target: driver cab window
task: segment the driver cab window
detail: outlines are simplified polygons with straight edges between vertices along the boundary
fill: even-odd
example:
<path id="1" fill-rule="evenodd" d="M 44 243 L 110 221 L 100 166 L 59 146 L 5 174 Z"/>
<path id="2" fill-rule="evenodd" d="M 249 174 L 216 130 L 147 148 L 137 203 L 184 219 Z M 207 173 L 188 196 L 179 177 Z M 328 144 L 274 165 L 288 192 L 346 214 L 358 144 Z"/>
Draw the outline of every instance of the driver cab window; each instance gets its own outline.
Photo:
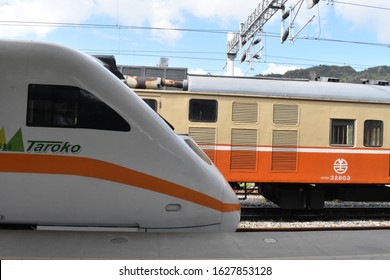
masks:
<path id="1" fill-rule="evenodd" d="M 81 128 L 104 130 L 123 131 L 130 131 L 130 125 L 116 112 L 106 104 L 90 93 L 82 89 L 71 86 L 43 85 L 29 85 L 28 93 L 27 126 L 46 127 Z"/>

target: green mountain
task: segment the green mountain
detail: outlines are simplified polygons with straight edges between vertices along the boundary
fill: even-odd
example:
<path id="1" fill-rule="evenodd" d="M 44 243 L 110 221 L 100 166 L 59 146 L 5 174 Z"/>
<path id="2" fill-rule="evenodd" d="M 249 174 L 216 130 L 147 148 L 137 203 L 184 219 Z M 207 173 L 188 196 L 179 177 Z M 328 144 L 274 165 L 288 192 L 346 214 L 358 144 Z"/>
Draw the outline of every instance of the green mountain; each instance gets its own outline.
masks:
<path id="1" fill-rule="evenodd" d="M 369 68 L 363 71 L 355 71 L 352 67 L 348 66 L 334 66 L 320 65 L 305 69 L 301 69 L 289 71 L 282 75 L 275 74 L 265 75 L 265 77 L 296 78 L 294 79 L 300 78 L 313 80 L 317 77 L 332 77 L 339 78 L 340 82 L 361 83 L 363 78 L 364 79 L 381 80 L 390 81 L 390 66 L 380 66 Z"/>

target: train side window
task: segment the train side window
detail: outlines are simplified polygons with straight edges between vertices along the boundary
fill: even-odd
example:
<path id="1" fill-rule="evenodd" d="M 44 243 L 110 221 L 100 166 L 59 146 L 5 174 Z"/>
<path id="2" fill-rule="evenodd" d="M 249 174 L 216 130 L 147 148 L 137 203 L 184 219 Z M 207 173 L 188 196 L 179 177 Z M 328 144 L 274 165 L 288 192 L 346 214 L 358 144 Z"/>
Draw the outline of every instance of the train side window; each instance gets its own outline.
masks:
<path id="1" fill-rule="evenodd" d="M 331 145 L 352 146 L 354 146 L 354 134 L 355 120 L 339 119 L 332 119 L 331 122 Z"/>
<path id="2" fill-rule="evenodd" d="M 150 99 L 146 98 L 142 100 L 147 104 L 156 112 L 157 112 L 157 100 L 153 99 Z"/>
<path id="3" fill-rule="evenodd" d="M 90 93 L 77 87 L 69 86 L 45 85 L 29 85 L 28 93 L 27 126 L 46 127 L 83 128 L 103 130 L 124 131 L 130 131 L 130 126 L 119 114 L 106 104 Z"/>
<path id="4" fill-rule="evenodd" d="M 192 122 L 216 122 L 217 118 L 218 104 L 216 100 L 198 99 L 191 99 L 189 103 L 189 120 Z"/>
<path id="5" fill-rule="evenodd" d="M 369 147 L 382 147 L 383 145 L 383 121 L 373 120 L 366 120 L 364 124 L 364 146 Z"/>

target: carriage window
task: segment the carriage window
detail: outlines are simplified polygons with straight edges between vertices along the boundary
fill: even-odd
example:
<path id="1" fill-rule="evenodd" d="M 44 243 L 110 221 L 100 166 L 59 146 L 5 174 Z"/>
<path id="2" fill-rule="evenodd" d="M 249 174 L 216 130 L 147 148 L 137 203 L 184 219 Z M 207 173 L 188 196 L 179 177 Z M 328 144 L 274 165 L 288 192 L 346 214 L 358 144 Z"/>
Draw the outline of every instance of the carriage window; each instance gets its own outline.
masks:
<path id="1" fill-rule="evenodd" d="M 383 121 L 373 120 L 366 120 L 364 124 L 364 146 L 369 147 L 382 147 L 383 143 Z"/>
<path id="2" fill-rule="evenodd" d="M 195 99 L 191 99 L 189 105 L 189 120 L 193 122 L 216 122 L 217 120 L 217 108 L 218 104 L 216 100 Z"/>
<path id="3" fill-rule="evenodd" d="M 103 130 L 126 131 L 130 131 L 130 126 L 120 115 L 107 105 L 90 93 L 77 87 L 69 86 L 43 85 L 29 85 L 28 93 L 27 126 L 48 127 L 81 128 L 85 128 Z"/>
<path id="4" fill-rule="evenodd" d="M 156 113 L 157 111 L 157 100 L 153 99 L 143 99 L 143 101 L 149 105 Z"/>
<path id="5" fill-rule="evenodd" d="M 354 128 L 355 122 L 354 120 L 336 119 L 332 119 L 331 122 L 331 145 L 353 146 L 354 144 Z"/>

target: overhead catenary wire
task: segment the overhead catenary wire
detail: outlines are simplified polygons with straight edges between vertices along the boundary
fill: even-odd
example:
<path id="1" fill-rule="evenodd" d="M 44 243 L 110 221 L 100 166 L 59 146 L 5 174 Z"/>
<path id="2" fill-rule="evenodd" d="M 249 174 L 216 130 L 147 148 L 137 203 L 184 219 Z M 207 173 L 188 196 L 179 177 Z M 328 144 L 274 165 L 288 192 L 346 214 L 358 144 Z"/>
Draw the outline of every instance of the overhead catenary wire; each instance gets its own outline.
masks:
<path id="1" fill-rule="evenodd" d="M 115 55 L 131 56 L 140 57 L 151 57 L 160 58 L 162 54 L 163 56 L 171 59 L 206 60 L 220 61 L 223 62 L 227 60 L 224 57 L 225 52 L 200 52 L 190 51 L 192 52 L 184 51 L 160 51 L 156 50 L 150 51 L 144 51 L 120 50 L 120 51 L 112 49 L 81 49 L 81 50 L 91 54 L 98 54 L 107 53 Z M 376 65 L 358 64 L 354 63 L 337 61 L 323 60 L 295 57 L 267 55 L 267 61 L 255 61 L 259 64 L 264 64 L 273 63 L 279 65 L 285 65 L 287 60 L 295 62 L 288 62 L 293 64 L 296 66 L 315 66 L 319 63 L 323 64 L 344 66 L 348 65 L 353 67 L 357 69 L 365 69 L 371 67 L 378 66 Z M 175 55 L 176 54 L 207 54 L 220 55 L 220 57 L 190 56 Z M 214 71 L 221 71 L 219 70 L 211 70 Z"/>
<path id="2" fill-rule="evenodd" d="M 58 27 L 83 28 L 110 29 L 131 29 L 152 30 L 175 31 L 209 33 L 225 35 L 232 30 L 207 29 L 171 28 L 139 26 L 108 24 L 79 23 L 51 22 L 38 22 L 16 21 L 0 21 L 0 25 L 31 26 Z M 157 50 L 151 51 L 123 50 L 83 49 L 81 50 L 91 53 L 107 53 L 121 55 L 144 57 L 161 57 L 161 55 L 165 53 L 176 54 L 180 53 L 193 54 L 199 54 L 222 55 L 226 53 L 222 52 L 210 52 L 206 51 L 202 52 L 186 51 L 188 52 L 178 51 L 161 51 Z M 339 43 L 363 45 L 369 46 L 390 48 L 390 44 L 372 42 L 356 41 L 340 39 L 336 39 L 312 37 L 307 36 L 296 38 L 299 40 L 322 41 L 334 43 Z M 305 63 L 295 62 L 295 66 L 315 66 L 314 62 L 319 62 L 328 64 L 345 65 L 349 65 L 361 69 L 375 66 L 377 65 L 364 65 L 344 62 L 330 61 L 323 60 L 319 61 L 315 59 L 299 58 L 290 57 L 288 60 L 305 61 L 310 63 Z M 196 60 L 202 60 L 225 61 L 225 58 L 213 57 L 188 56 L 170 55 L 166 57 L 170 58 Z M 271 32 L 264 32 L 264 36 L 270 38 L 279 38 L 280 34 Z M 264 62 L 256 61 L 256 63 L 273 63 L 282 65 L 286 63 L 278 61 L 272 61 L 268 60 Z M 152 52 L 160 54 L 158 55 L 151 55 Z M 277 56 L 267 56 L 276 58 Z"/>
<path id="3" fill-rule="evenodd" d="M 360 4 L 351 2 L 340 1 L 332 0 L 332 3 L 334 3 L 348 5 L 355 6 L 365 8 L 377 9 L 381 10 L 385 10 L 390 11 L 390 8 L 386 7 L 376 6 L 364 4 Z M 324 2 L 328 2 L 330 0 L 321 0 Z"/>
<path id="4" fill-rule="evenodd" d="M 10 21 L 0 20 L 0 25 L 7 26 L 57 27 L 62 28 L 81 28 L 104 29 L 133 30 L 151 30 L 168 31 L 191 32 L 217 34 L 225 36 L 230 32 L 237 32 L 236 30 L 218 29 L 190 28 L 171 28 L 147 26 L 123 25 L 119 25 L 117 19 L 115 24 L 80 23 L 62 22 L 51 22 L 29 21 Z M 180 52 L 172 51 L 170 57 L 175 58 L 197 60 L 205 60 L 224 61 L 226 58 L 219 58 L 219 52 Z M 390 43 L 383 43 L 359 41 L 340 39 L 335 39 L 305 36 L 296 38 L 300 40 L 319 41 L 340 44 L 352 44 L 368 46 L 390 48 Z M 340 1 L 332 0 L 332 3 L 338 4 L 355 6 L 363 8 L 376 9 L 387 11 L 390 11 L 390 8 L 371 5 L 361 4 L 345 1 Z M 146 56 L 152 56 L 148 53 L 139 51 L 121 50 L 119 46 L 117 50 L 109 52 L 123 55 Z M 285 58 L 285 59 L 299 61 L 293 64 L 305 66 L 312 66 L 311 62 L 319 62 L 315 59 L 310 59 L 294 58 Z M 331 63 L 339 65 L 349 65 L 360 68 L 361 67 L 369 67 L 375 65 L 366 65 L 324 60 L 320 63 Z M 269 32 L 264 32 L 264 37 L 275 38 L 279 39 L 280 34 Z M 174 55 L 180 53 L 193 54 L 196 56 L 188 56 Z M 88 52 L 100 52 L 100 50 L 92 50 L 84 49 Z M 272 62 L 268 60 L 266 63 L 271 63 L 284 64 L 281 62 Z M 202 54 L 211 55 L 207 57 L 198 56 L 198 54 Z M 161 54 L 157 57 L 160 57 L 162 52 L 157 50 L 153 52 Z M 269 54 L 268 58 L 273 58 Z M 325 2 L 330 0 L 321 0 Z M 300 62 L 309 62 L 307 63 L 298 63 Z M 170 52 L 164 51 L 165 54 Z M 274 60 L 278 56 L 274 56 Z"/>
<path id="5" fill-rule="evenodd" d="M 112 24 L 79 23 L 53 22 L 43 22 L 21 21 L 4 21 L 0 20 L 0 25 L 11 26 L 21 26 L 44 27 L 51 27 L 74 28 L 85 28 L 108 29 L 132 29 L 149 30 L 172 31 L 189 32 L 206 33 L 219 34 L 226 35 L 231 32 L 237 32 L 232 30 L 214 29 L 186 28 L 172 28 L 145 26 L 122 25 Z M 300 37 L 296 39 L 314 40 L 341 43 L 349 43 L 356 44 L 367 45 L 390 48 L 390 43 L 382 43 L 370 42 L 358 41 L 339 39 L 331 39 L 312 37 Z M 270 32 L 263 32 L 265 37 L 275 37 L 279 38 L 281 34 Z"/>
<path id="6" fill-rule="evenodd" d="M 70 28 L 84 28 L 107 29 L 130 29 L 149 30 L 172 31 L 190 32 L 207 33 L 226 34 L 230 32 L 235 32 L 236 30 L 209 29 L 193 28 L 182 28 L 164 27 L 142 26 L 129 25 L 111 24 L 85 23 L 56 22 L 50 22 L 28 21 L 10 21 L 0 20 L 0 25 L 7 26 L 20 26 L 43 27 L 47 27 Z"/>

